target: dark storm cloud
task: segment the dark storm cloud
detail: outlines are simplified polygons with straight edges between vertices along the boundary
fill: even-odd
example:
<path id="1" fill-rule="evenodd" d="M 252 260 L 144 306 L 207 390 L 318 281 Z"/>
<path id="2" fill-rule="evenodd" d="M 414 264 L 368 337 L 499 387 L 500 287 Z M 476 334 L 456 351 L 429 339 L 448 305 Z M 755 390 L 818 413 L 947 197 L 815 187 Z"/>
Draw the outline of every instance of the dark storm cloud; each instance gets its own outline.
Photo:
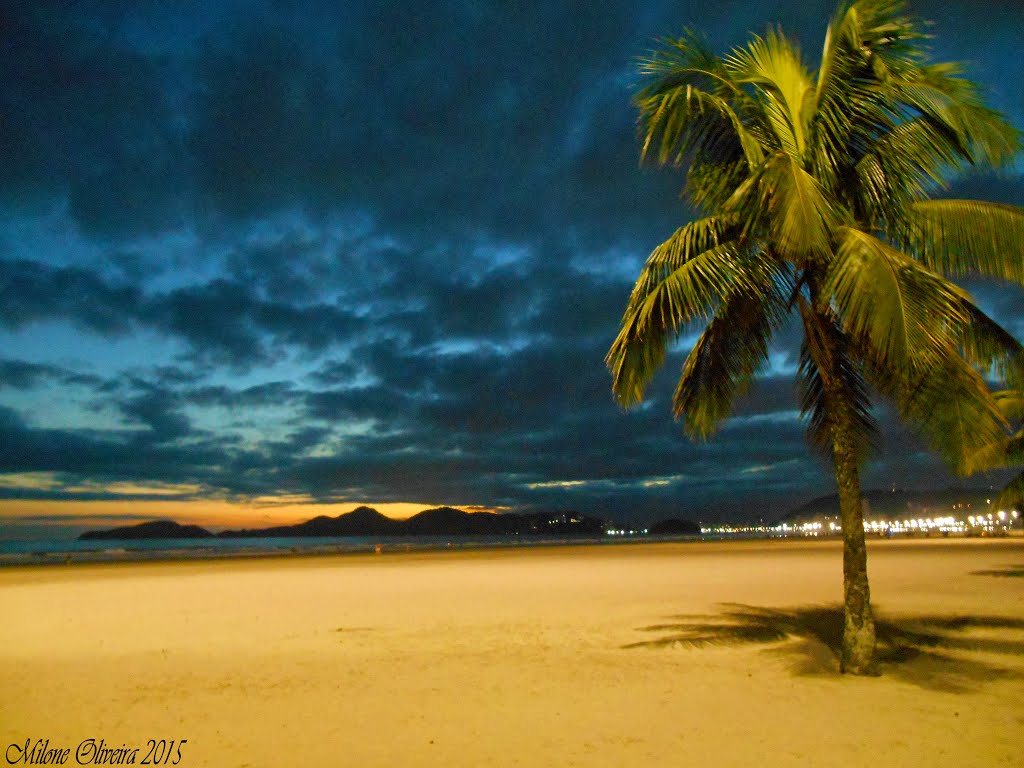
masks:
<path id="1" fill-rule="evenodd" d="M 356 149 L 343 134 L 346 126 L 354 125 L 357 103 L 346 104 L 341 82 L 333 82 L 340 67 L 326 60 L 315 61 L 303 39 L 294 32 L 275 26 L 272 19 L 244 22 L 242 31 L 227 45 L 219 41 L 206 44 L 200 55 L 197 75 L 201 85 L 188 146 L 196 160 L 198 189 L 203 199 L 229 215 L 263 214 L 268 208 L 287 207 L 295 202 L 310 203 L 330 194 L 337 181 L 345 178 L 344 166 L 345 154 Z"/>
<path id="2" fill-rule="evenodd" d="M 0 407 L 0 466 L 6 472 L 53 472 L 94 478 L 100 481 L 161 479 L 170 482 L 195 482 L 205 478 L 209 466 L 224 458 L 222 453 L 208 445 L 192 445 L 187 448 L 155 446 L 146 435 L 138 435 L 128 431 L 112 431 L 41 429 L 30 426 L 12 409 Z"/>
<path id="3" fill-rule="evenodd" d="M 131 397 L 120 405 L 123 415 L 131 421 L 140 423 L 149 428 L 155 437 L 154 443 L 164 443 L 173 441 L 189 435 L 191 429 L 189 419 L 182 413 L 178 404 L 164 392 L 157 390 L 151 390 Z"/>
<path id="4" fill-rule="evenodd" d="M 290 382 L 271 382 L 236 390 L 223 386 L 203 386 L 188 390 L 181 396 L 191 404 L 201 406 L 214 406 L 228 408 L 255 408 L 271 405 L 277 405 L 287 401 L 295 392 L 295 386 Z"/>
<path id="5" fill-rule="evenodd" d="M 69 386 L 81 385 L 92 386 L 100 385 L 103 381 L 99 377 L 77 373 L 59 366 L 40 364 L 11 359 L 0 359 L 0 388 L 9 387 L 14 389 L 29 390 L 51 383 Z"/>
<path id="6" fill-rule="evenodd" d="M 86 329 L 105 335 L 124 334 L 131 329 L 132 315 L 137 313 L 141 302 L 141 291 L 137 286 L 109 282 L 93 271 L 74 267 L 56 268 L 25 260 L 0 260 L 0 325 L 12 329 L 17 329 L 36 321 L 58 318 L 66 319 Z"/>
<path id="7" fill-rule="evenodd" d="M 395 499 L 417 492 L 450 504 L 460 497 L 499 499 L 506 503 L 544 507 L 578 504 L 601 510 L 653 514 L 656 508 L 712 503 L 735 510 L 737 496 L 758 492 L 767 484 L 777 488 L 788 474 L 803 488 L 821 474 L 813 461 L 804 459 L 803 429 L 794 416 L 791 379 L 771 379 L 758 386 L 738 418 L 726 426 L 718 443 L 697 446 L 685 440 L 668 416 L 666 380 L 656 386 L 649 406 L 625 414 L 615 407 L 607 391 L 607 376 L 600 363 L 605 347 L 595 344 L 568 350 L 557 343 L 537 343 L 508 354 L 475 352 L 437 357 L 400 350 L 393 344 L 354 351 L 353 359 L 383 363 L 372 371 L 380 379 L 373 386 L 336 388 L 308 394 L 309 417 L 320 419 L 375 418 L 379 428 L 372 433 L 340 441 L 337 456 L 300 463 L 293 476 L 315 495 L 358 492 Z"/>
<path id="8" fill-rule="evenodd" d="M 304 491 L 303 487 L 290 482 L 285 471 L 304 453 L 330 435 L 328 430 L 314 426 L 296 428 L 279 439 L 269 439 L 255 447 L 245 444 L 228 429 L 215 434 L 193 427 L 179 409 L 188 403 L 188 397 L 155 389 L 145 392 L 138 382 L 130 386 L 111 382 L 109 388 L 137 393 L 116 397 L 128 424 L 126 428 L 106 430 L 42 428 L 30 425 L 15 410 L 0 406 L 0 467 L 4 473 L 50 473 L 54 480 L 45 488 L 0 488 L 0 498 L 79 499 L 150 499 L 145 491 L 112 493 L 102 489 L 105 483 L 122 482 L 183 484 L 200 486 L 202 490 L 188 493 L 176 489 L 177 498 L 218 496 L 236 498 Z M 243 396 L 233 405 L 241 410 L 247 406 Z"/>
<path id="9" fill-rule="evenodd" d="M 66 201 L 75 220 L 88 233 L 109 234 L 166 229 L 196 220 L 202 228 L 222 216 L 254 219 L 280 209 L 366 210 L 394 232 L 487 232 L 503 238 L 527 239 L 570 226 L 590 242 L 631 239 L 666 228 L 685 212 L 671 200 L 680 183 L 667 174 L 638 173 L 629 99 L 634 61 L 659 36 L 692 24 L 707 30 L 714 46 L 724 50 L 774 22 L 803 39 L 812 62 L 834 4 L 722 2 L 711 8 L 652 2 L 633 8 L 579 4 L 419 3 L 409 2 L 310 6 L 302 13 L 258 3 L 169 8 L 162 4 L 17 4 L 5 10 L 0 109 L 5 118 L 0 185 L 8 200 Z M 973 3 L 952 3 L 940 8 L 920 4 L 921 14 L 936 17 L 942 53 L 971 55 L 954 32 L 975 10 Z M 983 5 L 992 45 L 1007 57 L 1022 23 L 1011 2 Z M 1022 82 L 983 62 L 975 67 L 1019 120 Z"/>
<path id="10" fill-rule="evenodd" d="M 571 225 L 586 233 L 596 226 L 607 238 L 636 233 L 645 221 L 665 222 L 664 207 L 649 205 L 654 190 L 670 203 L 676 181 L 636 174 L 626 74 L 635 41 L 622 35 L 632 27 L 624 9 L 557 4 L 528 5 L 401 2 L 358 5 L 325 12 L 320 27 L 328 31 L 312 42 L 302 21 L 276 14 L 247 19 L 232 35 L 207 39 L 195 70 L 199 91 L 188 144 L 196 160 L 198 196 L 228 216 L 255 216 L 269 209 L 297 205 L 314 212 L 328 207 L 368 209 L 388 229 L 412 234 L 486 232 L 504 238 L 527 239 Z M 594 186 L 615 177 L 620 183 Z"/>
<path id="11" fill-rule="evenodd" d="M 95 270 L 52 267 L 24 260 L 0 262 L 0 326 L 16 330 L 40 321 L 60 319 L 105 336 L 123 336 L 139 328 L 148 328 L 188 342 L 199 359 L 245 369 L 268 360 L 275 346 L 292 345 L 315 353 L 350 337 L 365 324 L 346 309 L 327 304 L 299 305 L 261 298 L 252 286 L 224 278 L 147 296 L 141 286 L 112 281 Z"/>
<path id="12" fill-rule="evenodd" d="M 126 47 L 112 31 L 78 15 L 64 3 L 7 3 L 0 17 L 5 44 L 0 49 L 0 68 L 5 74 L 0 100 L 4 129 L 0 134 L 0 196 L 9 203 L 49 205 L 64 198 L 79 225 L 92 234 L 132 232 L 181 224 L 183 219 L 182 168 L 186 165 L 175 129 L 176 118 L 166 98 L 160 60 Z"/>
<path id="13" fill-rule="evenodd" d="M 236 281 L 249 287 L 261 297 L 289 303 L 307 304 L 311 298 L 319 295 L 325 286 L 340 286 L 352 280 L 351 259 L 345 257 L 338 247 L 317 234 L 289 232 L 271 242 L 235 248 L 225 259 L 225 270 Z M 358 243 L 344 245 L 346 249 L 358 247 Z"/>
<path id="14" fill-rule="evenodd" d="M 151 303 L 145 311 L 146 318 L 152 324 L 187 339 L 201 360 L 224 363 L 242 369 L 267 361 L 269 353 L 263 337 L 258 331 L 262 323 L 268 323 L 280 332 L 286 315 L 292 314 L 291 320 L 298 320 L 293 307 L 264 302 L 254 295 L 249 287 L 235 282 L 218 279 L 209 283 L 178 289 Z M 303 334 L 305 325 L 295 324 L 290 328 L 297 334 Z"/>
<path id="15" fill-rule="evenodd" d="M 0 386 L 18 389 L 30 389 L 60 376 L 62 372 L 57 366 L 43 365 L 8 359 L 9 360 L 0 360 Z"/>

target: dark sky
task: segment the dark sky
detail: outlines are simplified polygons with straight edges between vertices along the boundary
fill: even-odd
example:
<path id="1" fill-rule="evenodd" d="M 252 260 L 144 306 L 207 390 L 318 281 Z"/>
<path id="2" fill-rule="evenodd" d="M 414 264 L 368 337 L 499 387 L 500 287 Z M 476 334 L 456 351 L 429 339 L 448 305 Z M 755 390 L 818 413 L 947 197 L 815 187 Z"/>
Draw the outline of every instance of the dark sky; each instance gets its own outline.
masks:
<path id="1" fill-rule="evenodd" d="M 639 521 L 681 513 L 704 520 L 772 515 L 833 488 L 823 460 L 808 456 L 793 394 L 794 350 L 781 339 L 769 374 L 713 443 L 694 446 L 671 419 L 668 398 L 682 357 L 672 357 L 644 407 L 625 413 L 614 404 L 603 360 L 637 271 L 650 250 L 689 218 L 676 174 L 638 168 L 631 93 L 637 59 L 658 37 L 695 25 L 722 51 L 777 22 L 800 39 L 813 66 L 833 3 L 802 0 L 667 2 L 275 2 L 160 0 L 61 2 L 7 2 L 0 11 L 0 512 L 20 500 L 293 500 L 528 508 L 567 508 Z M 946 1 L 911 6 L 934 23 L 936 56 L 969 62 L 968 71 L 1017 126 L 1024 126 L 1024 12 L 1018 0 Z M 953 479 L 904 431 L 887 426 L 887 447 L 865 472 L 868 486 L 945 486 Z M 1022 291 L 976 284 L 974 293 L 1019 337 L 1024 337 Z M 963 180 L 962 194 L 1024 204 L 1020 175 Z M 73 503 L 45 509 L 75 514 Z"/>

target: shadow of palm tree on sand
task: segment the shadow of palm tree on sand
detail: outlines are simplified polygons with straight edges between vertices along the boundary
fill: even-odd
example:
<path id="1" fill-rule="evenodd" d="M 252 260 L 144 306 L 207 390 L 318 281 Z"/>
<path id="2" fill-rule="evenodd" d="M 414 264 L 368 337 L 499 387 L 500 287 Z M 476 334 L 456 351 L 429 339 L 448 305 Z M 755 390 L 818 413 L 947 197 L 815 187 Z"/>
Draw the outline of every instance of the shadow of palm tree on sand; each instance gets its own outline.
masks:
<path id="1" fill-rule="evenodd" d="M 1019 564 L 1015 565 L 1009 565 L 999 569 L 984 570 L 972 571 L 970 575 L 990 576 L 1016 578 L 1024 578 L 1024 564 Z"/>
<path id="2" fill-rule="evenodd" d="M 883 673 L 926 688 L 951 692 L 965 692 L 992 680 L 1024 678 L 1024 620 L 997 616 L 947 616 L 934 615 L 897 618 L 877 617 L 878 657 Z M 843 625 L 842 606 L 811 606 L 789 609 L 777 609 L 729 603 L 716 615 L 676 615 L 668 622 L 637 628 L 656 637 L 627 644 L 624 648 L 700 647 L 772 643 L 771 651 L 794 659 L 793 672 L 799 675 L 838 674 Z"/>

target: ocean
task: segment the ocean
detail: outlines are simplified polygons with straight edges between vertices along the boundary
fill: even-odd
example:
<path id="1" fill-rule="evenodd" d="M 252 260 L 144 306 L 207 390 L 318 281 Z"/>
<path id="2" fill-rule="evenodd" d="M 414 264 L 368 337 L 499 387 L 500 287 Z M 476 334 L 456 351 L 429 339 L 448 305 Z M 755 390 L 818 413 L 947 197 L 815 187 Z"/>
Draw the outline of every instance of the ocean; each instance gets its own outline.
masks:
<path id="1" fill-rule="evenodd" d="M 722 538 L 715 535 L 693 536 L 655 536 L 638 534 L 609 536 L 453 536 L 287 537 L 159 539 L 82 541 L 75 539 L 0 540 L 0 565 L 183 559 L 208 559 L 281 555 L 373 553 L 379 549 L 383 553 L 472 548 L 577 545 L 606 545 L 627 542 L 658 541 L 680 541 Z"/>

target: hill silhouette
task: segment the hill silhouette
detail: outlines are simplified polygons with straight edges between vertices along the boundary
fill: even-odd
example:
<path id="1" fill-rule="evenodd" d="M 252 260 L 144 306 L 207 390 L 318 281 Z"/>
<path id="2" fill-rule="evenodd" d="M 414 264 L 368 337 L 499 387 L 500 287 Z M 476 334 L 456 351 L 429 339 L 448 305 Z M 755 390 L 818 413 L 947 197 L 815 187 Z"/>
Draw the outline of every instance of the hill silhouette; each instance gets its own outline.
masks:
<path id="1" fill-rule="evenodd" d="M 334 517 L 318 516 L 298 524 L 255 529 L 227 530 L 216 535 L 223 538 L 256 537 L 319 537 L 385 535 L 402 535 L 398 528 L 402 522 L 385 516 L 371 507 L 361 506 L 354 510 Z"/>
<path id="2" fill-rule="evenodd" d="M 148 521 L 137 525 L 118 527 L 112 529 L 86 532 L 79 536 L 79 540 L 124 539 L 172 539 L 213 537 L 214 533 L 195 525 L 182 525 L 170 520 Z"/>
<path id="3" fill-rule="evenodd" d="M 518 514 L 507 513 L 470 512 L 447 506 L 425 510 L 404 520 L 388 518 L 371 508 L 365 506 L 333 518 L 322 516 L 294 525 L 221 532 L 220 537 L 319 536 L 368 536 L 372 535 L 417 536 L 501 535 L 534 534 L 566 535 L 579 534 L 599 535 L 604 533 L 606 521 L 572 512 Z"/>
<path id="4" fill-rule="evenodd" d="M 993 497 L 993 491 L 975 488 L 947 488 L 937 490 L 873 489 L 864 491 L 862 495 L 865 503 L 867 513 L 873 516 L 902 517 L 923 515 L 952 514 L 957 505 L 963 505 L 960 509 L 976 511 L 987 511 L 986 499 Z M 779 522 L 797 522 L 818 517 L 838 516 L 839 512 L 838 494 L 832 494 L 816 498 L 796 508 L 779 518 Z"/>
<path id="5" fill-rule="evenodd" d="M 601 535 L 605 531 L 606 521 L 570 511 L 523 514 L 499 514 L 484 512 L 468 512 L 448 506 L 425 510 L 405 520 L 389 518 L 371 507 L 362 506 L 354 510 L 332 517 L 321 515 L 297 524 L 251 529 L 227 530 L 216 534 L 194 525 L 183 526 L 171 521 L 156 521 L 106 530 L 86 532 L 79 536 L 79 540 L 218 537 L 223 538 L 390 536 L 528 535 Z"/>

